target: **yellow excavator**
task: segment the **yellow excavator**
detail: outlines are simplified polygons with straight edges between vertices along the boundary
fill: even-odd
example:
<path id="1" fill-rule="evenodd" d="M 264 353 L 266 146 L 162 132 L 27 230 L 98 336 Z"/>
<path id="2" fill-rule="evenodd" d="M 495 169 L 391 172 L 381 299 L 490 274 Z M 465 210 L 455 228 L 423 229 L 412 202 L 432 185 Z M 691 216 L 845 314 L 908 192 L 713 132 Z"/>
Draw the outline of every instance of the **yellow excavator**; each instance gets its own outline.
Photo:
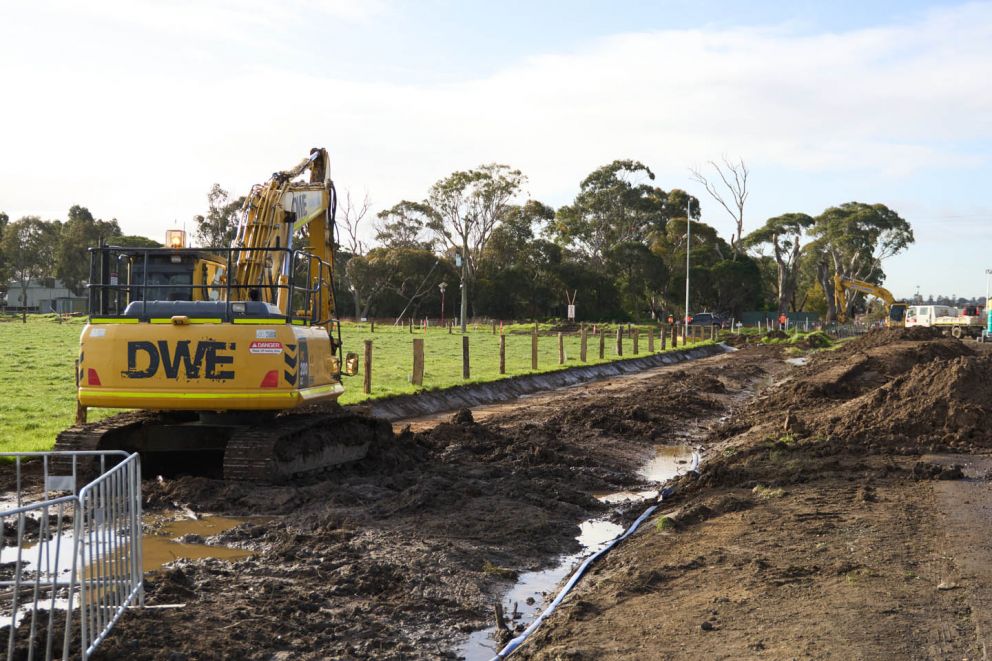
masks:
<path id="1" fill-rule="evenodd" d="M 372 441 L 392 438 L 390 424 L 344 410 L 335 403 L 343 391 L 341 376 L 357 372 L 357 355 L 342 356 L 340 325 L 334 317 L 333 266 L 335 194 L 327 150 L 315 149 L 291 170 L 277 172 L 264 184 L 254 186 L 245 201 L 233 246 L 188 249 L 182 230 L 169 230 L 164 249 L 103 246 L 91 250 L 90 315 L 81 335 L 76 374 L 78 407 L 77 425 L 58 435 L 57 450 L 123 449 L 142 453 L 147 473 L 218 473 L 229 479 L 278 482 L 364 457 Z M 89 406 L 137 410 L 91 424 L 85 424 Z M 293 245 L 303 235 L 305 246 Z"/>
<path id="2" fill-rule="evenodd" d="M 884 302 L 886 315 L 885 322 L 886 327 L 903 327 L 905 323 L 907 304 L 902 302 L 897 302 L 891 292 L 881 286 L 835 274 L 834 279 L 834 298 L 838 319 L 842 323 L 847 321 L 846 314 L 848 299 L 848 291 L 860 292 L 874 296 Z"/>

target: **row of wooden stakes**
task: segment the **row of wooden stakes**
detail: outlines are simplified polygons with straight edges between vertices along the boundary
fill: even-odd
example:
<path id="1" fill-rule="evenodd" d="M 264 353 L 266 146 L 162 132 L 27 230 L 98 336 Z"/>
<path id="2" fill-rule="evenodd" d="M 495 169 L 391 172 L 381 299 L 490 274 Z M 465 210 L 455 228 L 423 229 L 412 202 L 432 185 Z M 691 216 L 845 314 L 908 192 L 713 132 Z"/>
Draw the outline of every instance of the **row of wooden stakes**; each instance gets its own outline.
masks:
<path id="1" fill-rule="evenodd" d="M 684 344 L 695 341 L 716 340 L 718 333 L 718 326 L 711 326 L 671 324 L 668 329 L 661 327 L 657 336 L 661 351 L 665 351 L 669 336 L 673 350 L 678 347 L 680 335 Z M 413 368 L 410 382 L 418 387 L 423 385 L 425 359 L 423 338 L 414 338 L 412 343 L 413 355 Z M 371 395 L 373 348 L 372 340 L 364 340 L 363 378 L 363 392 Z M 466 380 L 471 379 L 469 335 L 462 335 L 462 377 Z M 580 343 L 580 362 L 587 363 L 589 329 L 583 325 L 579 331 Z M 538 370 L 538 350 L 539 334 L 536 327 L 531 334 L 531 370 Z M 499 374 L 506 375 L 506 335 L 501 332 L 499 336 Z M 593 334 L 598 337 L 598 359 L 604 361 L 606 352 L 606 336 L 604 330 L 593 328 Z M 623 340 L 624 332 L 623 327 L 617 327 L 615 335 L 615 357 L 622 358 L 624 354 Z M 633 355 L 640 355 L 640 329 L 633 328 L 629 331 Z M 566 361 L 564 333 L 558 331 L 558 365 L 564 365 Z M 656 350 L 655 331 L 648 331 L 647 336 L 647 352 L 652 355 Z"/>

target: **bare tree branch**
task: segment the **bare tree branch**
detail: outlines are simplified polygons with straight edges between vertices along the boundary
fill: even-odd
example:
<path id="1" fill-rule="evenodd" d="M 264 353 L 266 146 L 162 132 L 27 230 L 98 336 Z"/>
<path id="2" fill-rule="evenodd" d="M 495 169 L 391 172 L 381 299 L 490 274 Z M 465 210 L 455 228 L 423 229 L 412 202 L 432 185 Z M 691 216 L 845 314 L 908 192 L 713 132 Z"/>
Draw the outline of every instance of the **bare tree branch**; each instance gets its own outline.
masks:
<path id="1" fill-rule="evenodd" d="M 726 210 L 736 224 L 736 233 L 731 236 L 731 245 L 737 255 L 742 255 L 744 247 L 742 243 L 744 219 L 744 207 L 749 194 L 748 187 L 749 171 L 742 157 L 738 162 L 733 162 L 723 156 L 722 165 L 712 161 L 707 162 L 715 171 L 723 186 L 709 180 L 699 169 L 690 168 L 693 180 L 703 185 L 708 194 Z"/>
<path id="2" fill-rule="evenodd" d="M 339 226 L 344 229 L 345 236 L 344 248 L 353 255 L 364 255 L 367 251 L 367 245 L 360 239 L 359 230 L 362 222 L 371 209 L 372 204 L 370 195 L 366 192 L 361 202 L 357 204 L 353 202 L 350 191 L 346 191 L 344 203 L 338 210 L 336 221 Z"/>

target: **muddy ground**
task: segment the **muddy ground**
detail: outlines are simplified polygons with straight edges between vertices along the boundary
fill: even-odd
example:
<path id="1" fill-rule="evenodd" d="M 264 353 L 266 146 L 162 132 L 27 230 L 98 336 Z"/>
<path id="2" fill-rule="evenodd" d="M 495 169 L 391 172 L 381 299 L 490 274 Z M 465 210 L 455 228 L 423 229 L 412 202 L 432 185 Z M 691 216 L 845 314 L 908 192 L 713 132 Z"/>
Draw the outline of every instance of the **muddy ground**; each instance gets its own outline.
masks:
<path id="1" fill-rule="evenodd" d="M 699 475 L 677 479 L 678 493 L 640 533 L 602 561 L 521 652 L 522 659 L 691 658 L 985 659 L 992 614 L 992 545 L 989 541 L 989 512 L 992 507 L 992 427 L 992 357 L 977 344 L 937 338 L 927 332 L 884 331 L 855 340 L 841 350 L 816 354 L 790 377 L 738 410 L 708 441 L 709 456 Z"/>
<path id="2" fill-rule="evenodd" d="M 197 477 L 145 481 L 146 510 L 273 516 L 266 524 L 248 523 L 205 541 L 255 551 L 244 561 L 180 560 L 147 577 L 147 603 L 182 607 L 128 612 L 94 658 L 179 659 L 457 658 L 456 651 L 471 631 L 490 625 L 493 605 L 519 572 L 552 565 L 562 554 L 577 552 L 578 523 L 595 516 L 626 522 L 633 514 L 629 507 L 602 504 L 592 494 L 646 487 L 636 470 L 655 454 L 658 444 L 675 444 L 699 435 L 786 367 L 776 353 L 759 348 L 652 371 L 648 374 L 580 386 L 480 413 L 481 423 L 464 411 L 439 424 L 398 432 L 395 441 L 373 447 L 368 458 L 320 480 L 286 486 L 244 485 Z"/>
<path id="3" fill-rule="evenodd" d="M 562 606 L 517 653 L 525 659 L 649 658 L 979 658 L 992 621 L 989 543 L 981 532 L 992 504 L 992 428 L 983 425 L 992 409 L 992 357 L 969 344 L 920 332 L 883 331 L 855 340 L 839 350 L 813 353 L 805 366 L 789 365 L 780 349 L 760 346 L 621 379 L 581 386 L 438 420 L 417 421 L 392 442 L 374 447 L 367 459 L 324 478 L 282 487 L 232 484 L 194 476 L 145 482 L 146 508 L 164 515 L 187 510 L 236 516 L 268 515 L 205 541 L 255 552 L 244 561 L 180 560 L 147 577 L 148 604 L 181 607 L 129 612 L 93 658 L 182 659 L 454 658 L 469 632 L 491 625 L 493 606 L 520 572 L 546 567 L 577 549 L 578 522 L 598 517 L 628 525 L 647 504 L 606 505 L 593 495 L 646 487 L 636 470 L 655 454 L 658 444 L 694 444 L 705 454 L 701 472 L 677 479 L 677 492 L 639 532 L 601 560 Z"/>

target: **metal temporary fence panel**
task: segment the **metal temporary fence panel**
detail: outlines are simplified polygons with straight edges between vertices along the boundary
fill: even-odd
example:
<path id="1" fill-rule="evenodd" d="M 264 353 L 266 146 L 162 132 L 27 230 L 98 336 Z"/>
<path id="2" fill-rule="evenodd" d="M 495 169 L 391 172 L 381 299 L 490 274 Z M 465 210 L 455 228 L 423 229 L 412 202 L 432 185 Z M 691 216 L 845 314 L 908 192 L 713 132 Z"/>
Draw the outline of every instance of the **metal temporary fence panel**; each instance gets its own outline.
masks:
<path id="1" fill-rule="evenodd" d="M 140 472 L 139 456 L 135 454 L 108 470 L 80 490 L 79 495 L 80 506 L 79 531 L 80 536 L 79 565 L 83 568 L 80 579 L 80 604 L 81 638 L 85 658 L 102 642 L 128 606 L 143 602 L 142 579 Z"/>
<path id="2" fill-rule="evenodd" d="M 0 512 L 3 536 L 0 552 L 0 593 L 3 597 L 2 611 L 5 637 L 1 635 L 7 658 L 52 659 L 55 652 L 67 659 L 72 627 L 72 607 L 77 590 L 75 563 L 78 539 L 73 533 L 78 513 L 78 497 L 64 496 L 27 505 Z"/>
<path id="3" fill-rule="evenodd" d="M 16 506 L 0 512 L 3 536 L 0 546 L 0 642 L 6 646 L 6 658 L 42 659 L 69 658 L 70 650 L 85 659 L 97 648 L 129 605 L 143 604 L 142 580 L 140 462 L 138 455 L 115 451 L 96 452 L 2 453 L 0 457 L 13 457 L 15 462 Z M 22 462 L 26 458 L 42 462 L 41 501 L 27 504 Z M 99 476 L 75 493 L 73 488 L 92 463 L 99 467 Z M 75 631 L 79 631 L 79 652 L 74 649 Z M 67 475 L 55 475 L 54 463 Z"/>

